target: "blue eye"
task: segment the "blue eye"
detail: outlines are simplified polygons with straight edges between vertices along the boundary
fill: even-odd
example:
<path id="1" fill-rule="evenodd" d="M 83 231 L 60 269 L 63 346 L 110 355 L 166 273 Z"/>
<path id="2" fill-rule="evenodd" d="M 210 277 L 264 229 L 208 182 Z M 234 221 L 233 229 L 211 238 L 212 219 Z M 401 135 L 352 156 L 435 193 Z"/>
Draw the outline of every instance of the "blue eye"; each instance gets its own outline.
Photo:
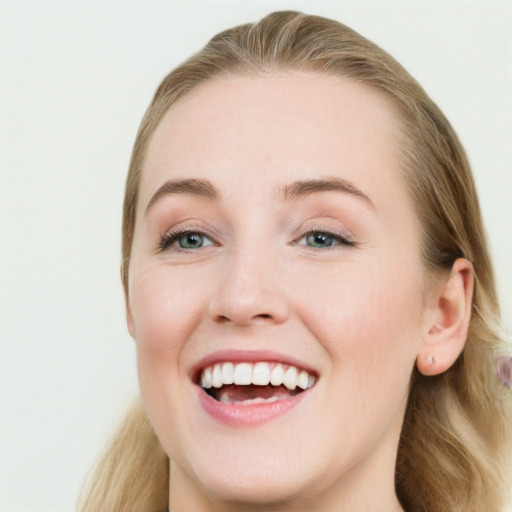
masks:
<path id="1" fill-rule="evenodd" d="M 317 249 L 329 248 L 331 247 L 340 245 L 355 246 L 355 243 L 340 235 L 335 234 L 324 231 L 312 231 L 307 233 L 299 240 L 299 244 L 308 246 Z"/>
<path id="2" fill-rule="evenodd" d="M 171 232 L 164 236 L 160 243 L 160 249 L 163 250 L 177 244 L 180 249 L 191 250 L 197 250 L 214 244 L 212 240 L 202 233 L 193 231 L 181 231 L 177 232 Z"/>
<path id="3" fill-rule="evenodd" d="M 326 233 L 318 232 L 314 232 L 306 235 L 307 244 L 313 247 L 318 248 L 329 247 L 335 245 L 337 242 L 332 235 Z"/>
<path id="4" fill-rule="evenodd" d="M 180 236 L 177 240 L 180 247 L 186 249 L 196 249 L 204 246 L 205 238 L 201 235 L 197 233 L 187 233 Z"/>

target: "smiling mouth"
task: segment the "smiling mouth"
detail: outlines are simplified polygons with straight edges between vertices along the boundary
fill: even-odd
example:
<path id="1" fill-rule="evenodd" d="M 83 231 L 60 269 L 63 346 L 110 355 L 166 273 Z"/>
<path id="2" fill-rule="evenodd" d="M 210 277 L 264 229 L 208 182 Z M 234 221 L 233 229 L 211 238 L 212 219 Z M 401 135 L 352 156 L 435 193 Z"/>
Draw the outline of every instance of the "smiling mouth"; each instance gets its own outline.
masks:
<path id="1" fill-rule="evenodd" d="M 199 373 L 198 380 L 203 391 L 216 400 L 223 403 L 248 405 L 262 403 L 269 403 L 288 399 L 314 386 L 317 377 L 307 371 L 294 366 L 280 363 L 263 361 L 254 363 L 244 362 L 237 363 L 229 362 L 223 362 L 206 367 Z"/>

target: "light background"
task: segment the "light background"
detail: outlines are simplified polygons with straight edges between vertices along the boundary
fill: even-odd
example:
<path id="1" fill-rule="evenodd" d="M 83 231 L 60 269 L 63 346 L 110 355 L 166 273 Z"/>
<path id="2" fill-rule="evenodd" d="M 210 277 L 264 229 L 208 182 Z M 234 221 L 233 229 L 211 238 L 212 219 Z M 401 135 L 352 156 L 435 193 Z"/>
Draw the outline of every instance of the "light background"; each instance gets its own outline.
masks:
<path id="1" fill-rule="evenodd" d="M 121 204 L 125 173 L 137 125 L 158 83 L 171 68 L 200 47 L 216 32 L 239 23 L 257 20 L 272 9 L 289 8 L 329 16 L 347 24 L 389 51 L 416 77 L 451 120 L 467 150 L 474 169 L 497 272 L 507 332 L 512 333 L 512 168 L 511 139 L 512 3 L 504 2 L 293 1 L 95 1 L 0 1 L 0 273 L 0 511 L 72 511 L 81 480 L 137 391 L 133 342 L 126 333 L 119 272 Z"/>

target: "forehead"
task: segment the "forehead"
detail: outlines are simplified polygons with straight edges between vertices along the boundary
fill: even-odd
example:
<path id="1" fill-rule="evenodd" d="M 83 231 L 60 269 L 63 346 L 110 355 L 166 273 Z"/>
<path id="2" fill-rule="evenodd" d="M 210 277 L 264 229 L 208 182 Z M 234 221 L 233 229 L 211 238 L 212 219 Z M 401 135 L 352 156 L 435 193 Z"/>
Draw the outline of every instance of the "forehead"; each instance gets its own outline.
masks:
<path id="1" fill-rule="evenodd" d="M 379 188 L 380 192 L 394 194 L 398 185 L 399 118 L 390 100 L 382 93 L 366 85 L 345 79 L 312 74 L 290 74 L 251 77 L 243 76 L 220 77 L 200 85 L 170 108 L 152 136 L 146 156 L 141 183 L 141 199 L 150 195 L 168 178 L 212 178 L 222 188 L 238 187 L 239 193 L 254 193 L 256 187 L 276 187 L 289 181 L 335 175 L 355 182 L 361 189 Z"/>

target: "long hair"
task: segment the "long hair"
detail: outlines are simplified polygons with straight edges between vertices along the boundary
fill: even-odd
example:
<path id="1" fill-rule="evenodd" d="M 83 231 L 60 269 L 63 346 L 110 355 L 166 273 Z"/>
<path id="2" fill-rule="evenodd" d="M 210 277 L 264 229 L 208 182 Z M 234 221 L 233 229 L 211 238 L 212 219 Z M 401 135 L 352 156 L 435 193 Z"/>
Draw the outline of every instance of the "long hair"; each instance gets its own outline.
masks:
<path id="1" fill-rule="evenodd" d="M 213 37 L 205 48 L 180 65 L 163 80 L 144 116 L 136 138 L 126 183 L 123 217 L 122 278 L 125 294 L 129 293 L 127 279 L 135 220 L 139 183 L 149 140 L 167 110 L 178 100 L 201 83 L 223 75 L 259 76 L 284 71 L 294 71 L 346 78 L 374 87 L 389 98 L 397 109 L 401 125 L 400 172 L 408 189 L 422 227 L 422 256 L 425 268 L 432 270 L 450 268 L 457 257 L 465 257 L 474 265 L 475 281 L 472 314 L 465 347 L 454 365 L 441 375 L 426 378 L 415 369 L 411 378 L 410 393 L 398 449 L 395 480 L 397 497 L 407 511 L 498 511 L 503 509 L 510 484 L 508 467 L 512 458 L 512 402 L 508 391 L 498 383 L 493 371 L 493 360 L 509 347 L 500 328 L 500 315 L 492 267 L 473 179 L 467 158 L 455 132 L 441 111 L 420 86 L 389 54 L 351 29 L 333 20 L 289 11 L 271 13 L 256 24 L 247 24 L 227 30 Z M 114 510 L 154 512 L 168 502 L 168 463 L 139 403 L 102 461 L 82 506 L 82 511 Z M 143 469 L 147 475 L 148 458 L 155 464 L 145 481 L 143 491 L 133 483 Z M 133 454 L 134 445 L 147 447 Z"/>

